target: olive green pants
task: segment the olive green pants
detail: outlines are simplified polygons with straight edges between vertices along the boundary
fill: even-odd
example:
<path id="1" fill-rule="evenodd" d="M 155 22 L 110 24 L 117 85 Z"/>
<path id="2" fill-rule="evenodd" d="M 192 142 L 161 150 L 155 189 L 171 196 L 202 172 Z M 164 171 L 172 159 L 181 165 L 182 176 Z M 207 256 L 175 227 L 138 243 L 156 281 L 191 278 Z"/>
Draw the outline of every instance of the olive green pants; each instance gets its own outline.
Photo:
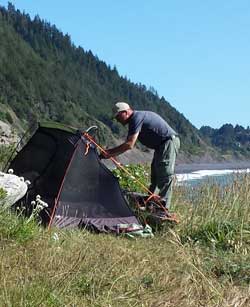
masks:
<path id="1" fill-rule="evenodd" d="M 157 193 L 166 203 L 166 207 L 169 208 L 170 206 L 172 194 L 174 174 L 175 165 L 176 157 L 178 153 L 180 146 L 180 139 L 176 136 L 163 143 L 156 151 L 155 149 L 153 160 L 151 166 L 151 184 L 149 188 L 151 192 L 155 193 L 157 188 Z"/>

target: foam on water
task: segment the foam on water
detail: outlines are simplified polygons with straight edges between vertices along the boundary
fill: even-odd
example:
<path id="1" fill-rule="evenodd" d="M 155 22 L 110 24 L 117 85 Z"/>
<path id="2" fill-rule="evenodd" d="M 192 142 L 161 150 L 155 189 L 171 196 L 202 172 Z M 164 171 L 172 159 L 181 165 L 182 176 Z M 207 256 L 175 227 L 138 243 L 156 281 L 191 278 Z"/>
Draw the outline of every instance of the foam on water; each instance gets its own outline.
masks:
<path id="1" fill-rule="evenodd" d="M 248 168 L 246 169 L 235 169 L 231 170 L 227 169 L 223 170 L 199 170 L 194 172 L 188 173 L 178 174 L 176 175 L 178 183 L 179 182 L 181 182 L 190 180 L 194 180 L 203 179 L 204 177 L 217 176 L 221 176 L 236 173 L 234 174 L 245 173 L 250 173 L 250 169 Z"/>

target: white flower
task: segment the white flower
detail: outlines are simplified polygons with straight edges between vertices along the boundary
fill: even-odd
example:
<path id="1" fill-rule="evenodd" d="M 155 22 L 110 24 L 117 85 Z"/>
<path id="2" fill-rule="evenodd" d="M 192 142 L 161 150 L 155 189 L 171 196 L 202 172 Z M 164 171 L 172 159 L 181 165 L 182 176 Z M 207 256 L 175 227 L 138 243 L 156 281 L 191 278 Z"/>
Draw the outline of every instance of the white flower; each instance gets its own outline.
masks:
<path id="1" fill-rule="evenodd" d="M 52 237 L 55 241 L 59 241 L 59 237 L 57 233 L 54 233 Z"/>

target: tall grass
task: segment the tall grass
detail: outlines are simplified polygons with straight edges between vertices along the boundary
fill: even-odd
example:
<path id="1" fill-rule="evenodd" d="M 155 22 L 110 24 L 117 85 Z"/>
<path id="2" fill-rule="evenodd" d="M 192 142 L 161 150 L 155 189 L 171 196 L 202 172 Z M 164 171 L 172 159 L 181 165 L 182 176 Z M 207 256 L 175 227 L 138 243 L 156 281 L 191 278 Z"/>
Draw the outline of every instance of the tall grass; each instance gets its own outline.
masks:
<path id="1" fill-rule="evenodd" d="M 6 210 L 0 210 L 0 258 L 0 306 L 151 306 L 250 306 L 250 223 L 250 177 L 246 176 L 236 177 L 232 186 L 221 189 L 215 185 L 208 184 L 192 189 L 185 187 L 175 187 L 172 210 L 179 215 L 181 222 L 174 228 L 165 225 L 164 230 L 157 232 L 154 238 L 128 239 L 111 235 L 98 235 L 83 231 L 73 230 L 43 229 L 32 220 L 26 220 Z"/>
<path id="2" fill-rule="evenodd" d="M 13 152 L 15 147 L 14 144 L 12 145 L 0 145 L 0 170 L 2 170 L 5 166 Z"/>

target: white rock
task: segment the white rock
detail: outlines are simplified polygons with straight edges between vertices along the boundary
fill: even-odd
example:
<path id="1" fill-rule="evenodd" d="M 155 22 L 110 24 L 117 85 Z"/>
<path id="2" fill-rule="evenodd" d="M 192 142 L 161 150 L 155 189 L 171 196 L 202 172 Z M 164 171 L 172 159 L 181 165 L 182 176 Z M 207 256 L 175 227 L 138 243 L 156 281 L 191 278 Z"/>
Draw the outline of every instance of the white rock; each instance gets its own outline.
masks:
<path id="1" fill-rule="evenodd" d="M 4 202 L 10 206 L 17 202 L 20 199 L 26 194 L 28 188 L 27 184 L 23 181 L 20 180 L 20 177 L 16 176 L 16 175 L 0 172 L 0 188 L 4 189 L 7 193 L 7 196 L 4 201 L 0 201 L 1 206 Z"/>

